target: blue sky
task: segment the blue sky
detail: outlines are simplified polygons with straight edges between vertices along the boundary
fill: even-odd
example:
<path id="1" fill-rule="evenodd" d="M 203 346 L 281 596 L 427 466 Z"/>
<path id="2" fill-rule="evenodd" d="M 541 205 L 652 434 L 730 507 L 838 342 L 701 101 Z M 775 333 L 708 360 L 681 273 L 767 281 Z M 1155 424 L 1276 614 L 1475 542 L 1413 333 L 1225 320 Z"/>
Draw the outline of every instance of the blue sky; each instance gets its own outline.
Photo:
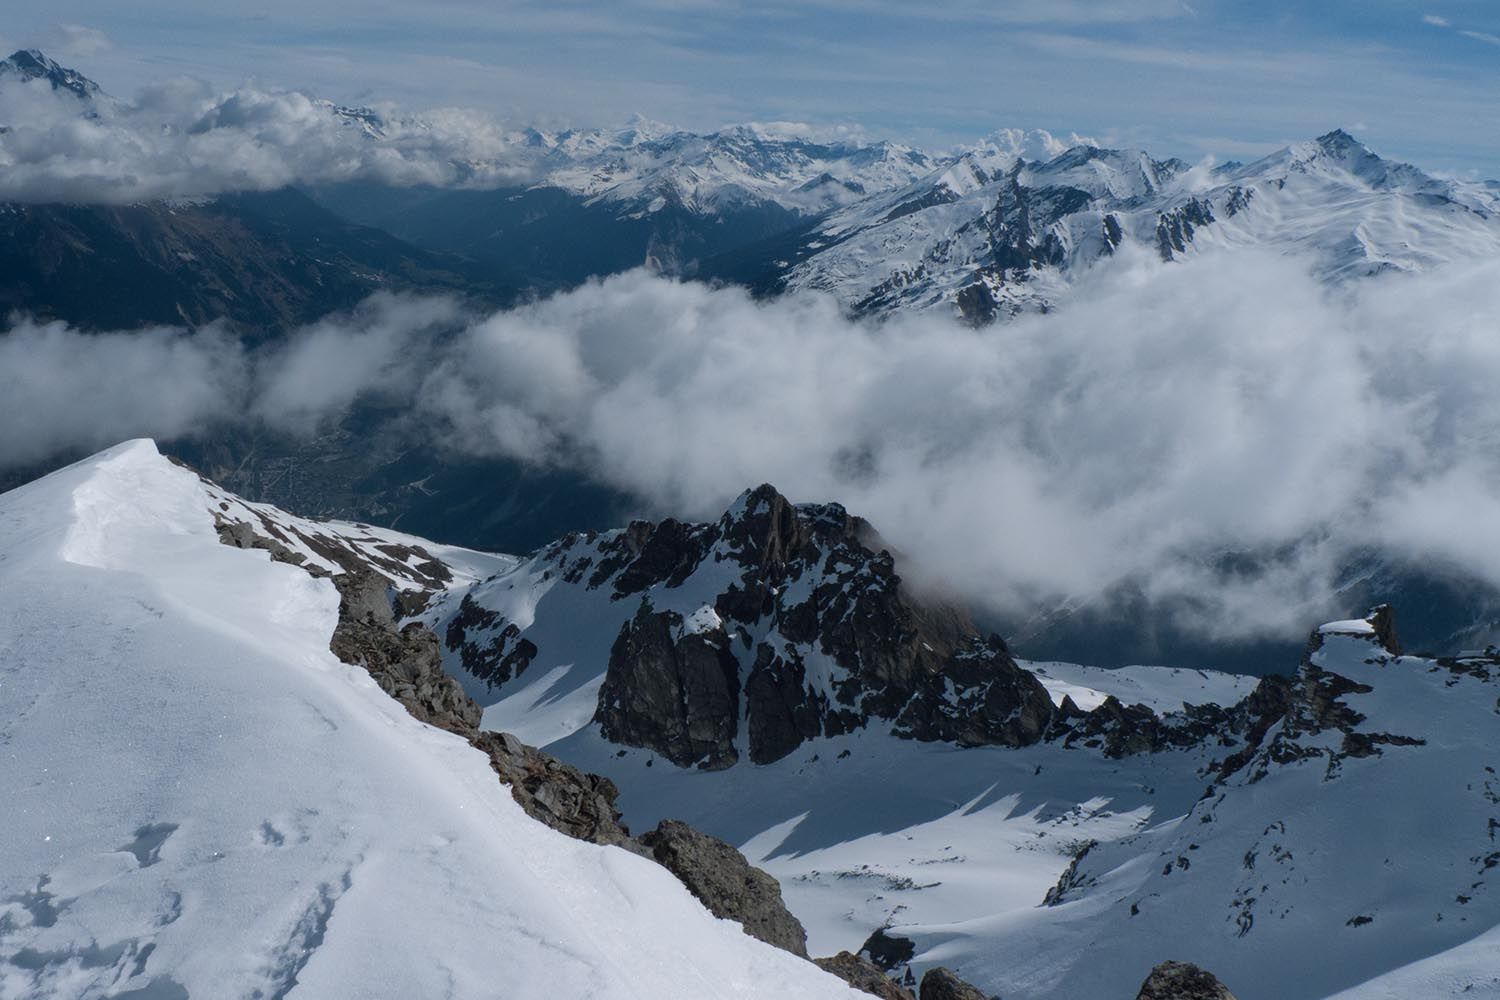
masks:
<path id="1" fill-rule="evenodd" d="M 11 13 L 0 33 L 6 46 L 38 45 L 125 97 L 147 82 L 175 75 L 301 89 L 346 102 L 392 100 L 417 107 L 453 104 L 489 109 L 506 117 L 555 123 L 614 124 L 634 112 L 694 129 L 753 119 L 856 125 L 873 133 L 941 148 L 1005 126 L 1041 127 L 1187 157 L 1245 158 L 1341 125 L 1380 151 L 1453 175 L 1500 177 L 1500 4 L 1490 0 L 1438 0 L 1420 5 L 1383 0 L 1235 0 L 962 0 L 938 5 L 856 0 L 624 0 L 614 3 L 495 0 L 255 0 L 231 6 L 184 0 L 64 0 Z"/>

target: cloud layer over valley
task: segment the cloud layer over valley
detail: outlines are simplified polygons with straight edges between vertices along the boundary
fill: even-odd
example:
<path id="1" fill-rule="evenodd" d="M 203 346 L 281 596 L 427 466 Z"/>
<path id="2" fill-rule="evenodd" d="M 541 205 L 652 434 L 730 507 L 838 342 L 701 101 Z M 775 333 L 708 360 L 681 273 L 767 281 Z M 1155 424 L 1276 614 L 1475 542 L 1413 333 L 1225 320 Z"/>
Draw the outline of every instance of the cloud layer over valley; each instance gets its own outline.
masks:
<path id="1" fill-rule="evenodd" d="M 1298 610 L 1327 596 L 1352 553 L 1370 546 L 1500 582 L 1489 553 L 1500 541 L 1500 351 L 1492 318 L 1500 313 L 1500 268 L 1492 264 L 1326 290 L 1295 260 L 1240 251 L 1167 267 L 1143 256 L 1097 271 L 1068 308 L 978 331 L 928 315 L 868 323 L 846 320 L 830 299 L 800 295 L 759 303 L 743 292 L 629 273 L 511 311 L 475 317 L 452 299 L 377 296 L 350 315 L 329 318 L 252 352 L 213 329 L 91 335 L 19 318 L 0 339 L 0 462 L 12 466 L 134 435 L 178 436 L 255 421 L 298 435 L 325 427 L 365 393 L 402 407 L 411 432 L 445 450 L 575 468 L 640 497 L 655 513 L 711 517 L 743 487 L 769 480 L 797 500 L 836 499 L 868 517 L 926 572 L 985 606 L 1012 612 L 1131 583 L 1153 599 L 1189 603 L 1195 627 L 1221 638 L 1302 623 Z"/>

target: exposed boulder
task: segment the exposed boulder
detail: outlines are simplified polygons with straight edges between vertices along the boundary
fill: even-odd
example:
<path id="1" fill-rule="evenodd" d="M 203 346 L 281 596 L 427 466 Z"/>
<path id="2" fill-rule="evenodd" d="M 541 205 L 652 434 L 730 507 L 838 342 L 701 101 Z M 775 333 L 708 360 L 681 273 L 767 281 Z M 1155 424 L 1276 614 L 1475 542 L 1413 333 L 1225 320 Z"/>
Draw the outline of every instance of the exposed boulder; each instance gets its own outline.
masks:
<path id="1" fill-rule="evenodd" d="M 283 562 L 295 565 L 302 565 L 305 561 L 305 556 L 295 552 L 281 542 L 262 534 L 256 532 L 253 525 L 244 521 L 231 521 L 216 515 L 216 531 L 221 543 L 242 549 L 258 549 L 268 551 L 274 561 Z"/>
<path id="2" fill-rule="evenodd" d="M 977 988 L 960 978 L 950 970 L 944 967 L 935 967 L 928 970 L 922 978 L 919 991 L 919 1000 L 992 1000 Z"/>
<path id="3" fill-rule="evenodd" d="M 609 779 L 572 767 L 506 733 L 482 732 L 474 736 L 472 743 L 488 755 L 492 766 L 502 781 L 511 786 L 513 797 L 530 816 L 561 832 L 578 839 L 599 844 L 626 845 L 630 832 L 619 822 L 620 814 L 614 805 L 619 791 Z"/>
<path id="4" fill-rule="evenodd" d="M 674 873 L 694 895 L 716 916 L 741 923 L 746 934 L 802 957 L 807 958 L 805 929 L 784 905 L 779 884 L 772 876 L 750 865 L 743 855 L 731 845 L 674 820 L 663 820 L 656 829 L 639 836 L 638 841 L 656 861 Z"/>
<path id="5" fill-rule="evenodd" d="M 854 988 L 885 1000 L 914 1000 L 911 992 L 889 977 L 879 968 L 866 959 L 847 951 L 842 951 L 834 956 L 812 960 L 821 968 L 842 979 Z"/>
<path id="6" fill-rule="evenodd" d="M 1166 961 L 1154 967 L 1141 987 L 1136 1000 L 1235 1000 L 1234 995 L 1210 973 L 1192 964 L 1173 961 Z"/>

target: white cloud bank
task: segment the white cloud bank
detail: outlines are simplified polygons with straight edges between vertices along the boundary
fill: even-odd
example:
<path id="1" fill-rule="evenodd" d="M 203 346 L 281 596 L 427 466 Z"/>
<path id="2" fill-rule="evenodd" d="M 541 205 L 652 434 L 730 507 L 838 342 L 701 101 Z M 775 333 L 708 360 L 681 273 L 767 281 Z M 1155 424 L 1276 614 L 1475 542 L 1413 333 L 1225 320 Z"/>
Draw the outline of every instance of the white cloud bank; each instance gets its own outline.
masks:
<path id="1" fill-rule="evenodd" d="M 66 91 L 54 91 L 45 80 L 0 80 L 0 201 L 122 203 L 159 199 L 192 199 L 226 191 L 271 190 L 288 185 L 364 181 L 400 186 L 421 185 L 495 187 L 524 182 L 535 177 L 540 156 L 493 118 L 475 111 L 439 108 L 414 119 L 387 105 L 374 110 L 378 136 L 365 127 L 373 119 L 354 117 L 325 102 L 294 91 L 270 91 L 247 87 L 225 93 L 190 79 L 170 80 L 145 89 L 132 104 L 101 96 L 85 101 Z"/>
<path id="2" fill-rule="evenodd" d="M 1226 637 L 1299 622 L 1299 609 L 1326 597 L 1349 554 L 1367 546 L 1464 570 L 1500 585 L 1500 383 L 1500 264 L 1324 290 L 1297 261 L 1241 252 L 1168 267 L 1142 257 L 1100 271 L 1065 310 L 978 331 L 927 316 L 870 324 L 845 320 L 830 299 L 798 296 L 758 303 L 743 293 L 630 273 L 492 317 L 465 317 L 450 300 L 377 297 L 355 313 L 294 332 L 272 349 L 248 355 L 213 331 L 192 336 L 166 331 L 88 337 L 60 327 L 20 323 L 0 339 L 0 461 L 25 462 L 61 446 L 94 447 L 131 434 L 181 435 L 213 421 L 256 419 L 308 432 L 370 390 L 401 401 L 432 441 L 452 449 L 580 468 L 677 516 L 712 516 L 743 487 L 768 480 L 797 500 L 837 499 L 868 518 L 927 571 L 977 601 L 1008 612 L 1133 581 L 1154 599 L 1196 601 L 1201 629 Z M 1261 556 L 1260 570 L 1224 580 L 1221 557 L 1239 552 Z"/>

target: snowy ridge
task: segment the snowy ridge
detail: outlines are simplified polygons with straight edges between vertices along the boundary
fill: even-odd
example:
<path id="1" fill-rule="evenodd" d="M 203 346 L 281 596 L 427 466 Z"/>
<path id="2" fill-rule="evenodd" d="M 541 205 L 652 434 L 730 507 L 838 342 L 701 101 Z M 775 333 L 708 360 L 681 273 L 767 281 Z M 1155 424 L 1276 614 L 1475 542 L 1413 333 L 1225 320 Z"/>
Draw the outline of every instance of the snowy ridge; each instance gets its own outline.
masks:
<path id="1" fill-rule="evenodd" d="M 327 649 L 339 601 L 332 585 L 297 568 L 221 544 L 212 513 L 223 498 L 159 456 L 150 442 L 132 442 L 0 497 L 0 686 L 7 709 L 0 723 L 0 790 L 8 807 L 0 813 L 0 994 L 7 997 L 432 996 L 584 997 L 848 996 L 844 984 L 710 916 L 666 871 L 627 852 L 577 843 L 525 817 L 479 753 L 460 739 L 415 722 L 358 668 L 339 663 Z"/>
<path id="2" fill-rule="evenodd" d="M 780 277 L 785 288 L 831 291 L 851 310 L 928 309 L 959 313 L 976 322 L 1049 307 L 1065 300 L 1074 278 L 1132 244 L 1168 261 L 1228 247 L 1257 246 L 1310 256 L 1324 279 L 1336 281 L 1390 271 L 1423 271 L 1450 261 L 1479 259 L 1500 252 L 1500 203 L 1491 185 L 1434 179 L 1413 166 L 1383 160 L 1345 132 L 1336 131 L 1245 165 L 1191 168 L 1180 160 L 1155 161 L 1147 153 L 1080 145 L 1045 160 L 1030 160 L 1001 151 L 976 151 L 908 186 L 831 213 L 787 261 Z"/>
<path id="3" fill-rule="evenodd" d="M 932 169 L 937 160 L 920 150 L 884 141 L 871 142 L 839 138 L 825 140 L 797 131 L 742 124 L 704 135 L 657 128 L 534 134 L 545 155 L 541 185 L 557 187 L 598 200 L 618 203 L 651 213 L 672 202 L 696 214 L 708 214 L 748 204 L 769 203 L 800 214 L 814 215 L 855 202 L 871 194 L 907 184 Z"/>
<path id="4" fill-rule="evenodd" d="M 1159 714 L 1179 712 L 1186 706 L 1209 704 L 1227 706 L 1238 703 L 1250 694 L 1257 682 L 1257 678 L 1213 671 L 1155 666 L 1129 666 L 1112 669 L 1053 662 L 1035 662 L 1020 660 L 1020 665 L 1037 675 L 1055 702 L 1069 696 L 1082 709 L 1089 712 L 1111 695 L 1126 704 L 1143 704 Z"/>

